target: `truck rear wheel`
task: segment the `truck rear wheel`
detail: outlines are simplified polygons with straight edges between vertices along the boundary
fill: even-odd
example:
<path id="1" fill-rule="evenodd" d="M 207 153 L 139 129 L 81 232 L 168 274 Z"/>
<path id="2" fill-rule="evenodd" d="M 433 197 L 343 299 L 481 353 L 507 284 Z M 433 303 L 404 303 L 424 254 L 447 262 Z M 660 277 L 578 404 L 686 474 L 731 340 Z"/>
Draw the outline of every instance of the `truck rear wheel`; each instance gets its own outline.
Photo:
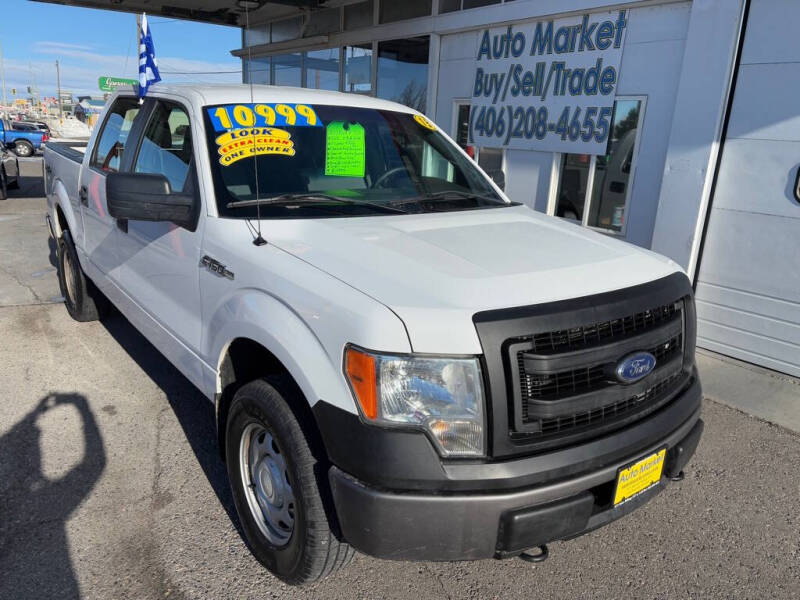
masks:
<path id="1" fill-rule="evenodd" d="M 106 316 L 110 307 L 109 302 L 83 272 L 69 231 L 65 229 L 58 241 L 57 253 L 58 271 L 58 279 L 65 306 L 71 317 L 77 321 L 84 322 L 98 320 Z"/>
<path id="2" fill-rule="evenodd" d="M 13 150 L 15 154 L 19 157 L 27 157 L 32 156 L 34 152 L 34 148 L 32 144 L 24 139 L 19 141 L 15 142 Z"/>
<path id="3" fill-rule="evenodd" d="M 232 402 L 228 416 L 225 441 L 227 469 L 235 503 L 245 536 L 252 553 L 261 563 L 281 580 L 294 585 L 310 583 L 325 577 L 350 562 L 355 550 L 334 536 L 333 511 L 324 499 L 327 481 L 318 481 L 317 476 L 325 478 L 324 469 L 316 473 L 319 462 L 312 451 L 312 440 L 286 402 L 295 395 L 282 379 L 255 380 L 239 389 Z"/>

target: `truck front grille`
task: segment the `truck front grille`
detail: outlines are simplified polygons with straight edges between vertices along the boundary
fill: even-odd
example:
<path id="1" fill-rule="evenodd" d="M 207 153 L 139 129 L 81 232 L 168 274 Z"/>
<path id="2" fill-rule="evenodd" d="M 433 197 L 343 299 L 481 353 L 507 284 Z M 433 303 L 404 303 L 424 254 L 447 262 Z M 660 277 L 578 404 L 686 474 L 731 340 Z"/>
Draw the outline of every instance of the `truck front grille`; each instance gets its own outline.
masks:
<path id="1" fill-rule="evenodd" d="M 695 375 L 694 353 L 696 336 L 695 313 L 691 284 L 684 273 L 676 273 L 635 286 L 586 296 L 516 307 L 483 311 L 475 314 L 473 320 L 481 343 L 489 412 L 491 456 L 496 458 L 527 455 L 583 443 L 592 439 L 613 434 L 668 409 L 693 382 Z M 634 384 L 618 381 L 616 368 L 624 357 L 642 351 L 650 352 L 656 359 L 655 369 Z"/>
<path id="2" fill-rule="evenodd" d="M 509 346 L 509 362 L 518 391 L 514 409 L 518 416 L 515 437 L 541 440 L 600 428 L 607 429 L 608 425 L 635 415 L 642 417 L 664 403 L 685 380 L 683 373 L 684 331 L 683 299 L 608 320 L 577 326 L 573 328 L 536 333 L 512 340 Z M 615 367 L 622 357 L 636 351 L 647 351 L 656 358 L 656 369 L 641 381 L 634 384 L 623 384 L 615 378 Z"/>

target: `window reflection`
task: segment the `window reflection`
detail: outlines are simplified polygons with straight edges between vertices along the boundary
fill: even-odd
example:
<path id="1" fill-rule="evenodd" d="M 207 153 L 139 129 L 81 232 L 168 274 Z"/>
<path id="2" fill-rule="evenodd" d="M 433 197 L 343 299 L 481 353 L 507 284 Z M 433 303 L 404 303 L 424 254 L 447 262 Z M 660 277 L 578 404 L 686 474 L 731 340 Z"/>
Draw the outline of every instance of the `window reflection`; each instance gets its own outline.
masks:
<path id="1" fill-rule="evenodd" d="M 305 64 L 306 72 L 305 87 L 309 88 L 338 91 L 339 87 L 339 48 L 332 48 L 328 49 L 305 52 Z"/>
<path id="2" fill-rule="evenodd" d="M 579 221 L 582 219 L 591 160 L 591 155 L 585 154 L 564 154 L 562 162 L 557 199 L 556 215 L 562 217 Z"/>
<path id="3" fill-rule="evenodd" d="M 298 53 L 289 54 L 272 57 L 274 85 L 301 87 L 302 59 L 302 55 Z"/>
<path id="4" fill-rule="evenodd" d="M 597 227 L 621 231 L 624 223 L 626 199 L 628 195 L 641 102 L 637 100 L 620 100 L 615 102 L 610 139 L 607 156 L 597 156 L 588 224 Z"/>
<path id="5" fill-rule="evenodd" d="M 381 42 L 378 46 L 378 70 L 377 95 L 382 98 L 398 102 L 424 113 L 427 90 L 429 41 L 427 36 Z"/>
<path id="6" fill-rule="evenodd" d="M 484 171 L 501 189 L 505 189 L 505 178 L 503 170 L 503 150 L 498 148 L 491 148 L 481 147 L 478 153 L 478 164 Z"/>
<path id="7" fill-rule="evenodd" d="M 349 46 L 345 47 L 344 91 L 351 92 L 368 94 L 372 91 L 371 79 L 372 57 L 372 44 L 361 44 L 363 45 Z"/>
<path id="8" fill-rule="evenodd" d="M 384 1 L 379 3 L 379 23 L 386 23 L 419 17 L 430 16 L 432 11 L 432 0 L 405 0 L 401 2 Z"/>
<path id="9" fill-rule="evenodd" d="M 244 83 L 263 84 L 270 84 L 270 65 L 271 61 L 270 57 L 263 57 L 246 60 L 245 61 Z"/>

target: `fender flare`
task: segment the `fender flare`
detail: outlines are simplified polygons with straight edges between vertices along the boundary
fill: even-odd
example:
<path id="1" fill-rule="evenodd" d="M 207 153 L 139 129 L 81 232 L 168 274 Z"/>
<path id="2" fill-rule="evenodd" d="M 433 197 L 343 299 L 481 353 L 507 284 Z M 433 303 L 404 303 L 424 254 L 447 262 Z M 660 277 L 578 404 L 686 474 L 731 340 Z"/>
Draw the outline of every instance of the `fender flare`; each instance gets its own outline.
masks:
<path id="1" fill-rule="evenodd" d="M 62 228 L 57 216 L 57 210 L 60 209 L 67 223 L 68 229 L 73 233 L 73 237 L 80 231 L 76 224 L 76 217 L 65 186 L 60 179 L 56 179 L 53 183 L 52 193 L 55 198 L 53 214 L 53 224 L 57 238 L 61 236 L 62 232 Z"/>
<path id="2" fill-rule="evenodd" d="M 237 339 L 247 339 L 261 345 L 276 357 L 296 382 L 311 407 L 320 399 L 357 415 L 357 410 L 342 373 L 341 363 L 332 361 L 322 342 L 300 316 L 287 305 L 264 291 L 251 288 L 244 288 L 227 298 L 210 317 L 205 354 L 214 368 L 211 381 L 206 381 L 206 388 L 217 394 L 222 393 L 220 372 L 222 363 L 232 342 Z"/>

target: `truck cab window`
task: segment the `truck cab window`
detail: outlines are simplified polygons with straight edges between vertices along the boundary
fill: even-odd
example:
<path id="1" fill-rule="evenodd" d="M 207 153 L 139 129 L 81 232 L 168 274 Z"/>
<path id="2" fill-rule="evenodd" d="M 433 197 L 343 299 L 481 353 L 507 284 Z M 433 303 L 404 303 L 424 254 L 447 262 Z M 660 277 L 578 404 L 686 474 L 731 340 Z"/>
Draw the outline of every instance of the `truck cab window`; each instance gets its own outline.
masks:
<path id="1" fill-rule="evenodd" d="M 133 170 L 138 173 L 146 173 L 163 174 L 169 182 L 172 192 L 178 193 L 184 191 L 192 155 L 192 143 L 188 116 L 184 109 L 176 105 L 160 102 L 156 107 L 149 121 Z"/>
<path id="2" fill-rule="evenodd" d="M 124 148 L 135 118 L 139 111 L 139 105 L 137 100 L 133 98 L 119 98 L 110 109 L 102 130 L 99 135 L 91 162 L 91 166 L 106 171 L 118 171 L 121 161 Z"/>

